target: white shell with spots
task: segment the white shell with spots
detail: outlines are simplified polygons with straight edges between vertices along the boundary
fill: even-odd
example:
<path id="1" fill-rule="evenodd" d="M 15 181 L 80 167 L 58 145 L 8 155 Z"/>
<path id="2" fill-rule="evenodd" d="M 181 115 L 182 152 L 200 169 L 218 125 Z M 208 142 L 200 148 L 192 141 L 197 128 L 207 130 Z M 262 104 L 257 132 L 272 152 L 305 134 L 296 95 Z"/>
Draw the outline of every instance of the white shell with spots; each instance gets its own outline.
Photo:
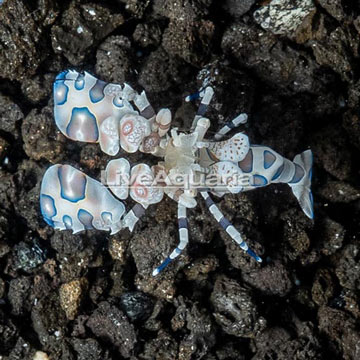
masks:
<path id="1" fill-rule="evenodd" d="M 120 199 L 125 199 L 129 196 L 130 173 L 130 163 L 124 157 L 119 159 L 111 160 L 108 164 L 105 171 L 105 178 L 106 184 L 115 195 Z"/>
<path id="2" fill-rule="evenodd" d="M 151 133 L 151 124 L 148 120 L 143 117 L 139 115 L 133 114 L 126 114 L 121 118 L 120 125 L 120 142 L 122 149 L 129 153 L 133 153 L 138 151 L 143 139 Z"/>
<path id="3" fill-rule="evenodd" d="M 163 189 L 156 183 L 154 174 L 149 166 L 145 164 L 138 164 L 131 169 L 131 180 L 130 195 L 132 199 L 139 203 L 146 205 L 154 204 L 159 202 L 162 200 L 164 193 Z"/>
<path id="4" fill-rule="evenodd" d="M 125 83 L 123 87 L 116 84 L 109 84 L 98 79 L 86 72 L 82 74 L 72 70 L 62 72 L 58 75 L 54 83 L 54 110 L 55 122 L 63 134 L 73 140 L 87 142 L 99 142 L 101 147 L 102 151 L 109 155 L 114 156 L 119 152 L 120 146 L 120 140 L 119 125 L 122 118 L 126 115 L 132 114 L 137 115 L 138 113 L 132 106 L 129 101 L 133 98 L 135 93 L 133 89 Z M 138 149 L 134 150 L 130 149 L 132 153 Z M 121 146 L 126 149 L 127 145 Z"/>
<path id="5" fill-rule="evenodd" d="M 244 159 L 248 152 L 250 147 L 249 140 L 247 136 L 243 133 L 239 133 L 235 135 L 230 139 L 225 141 L 213 142 L 204 142 L 204 146 L 219 160 L 223 161 L 227 161 L 238 162 Z"/>
<path id="6" fill-rule="evenodd" d="M 125 206 L 111 194 L 109 190 L 99 182 L 89 177 L 80 171 L 68 165 L 54 165 L 47 170 L 42 180 L 40 200 L 41 211 L 46 222 L 55 228 L 60 230 L 69 229 L 73 230 L 73 233 L 88 229 L 111 230 L 111 234 L 121 230 L 121 219 L 125 212 Z"/>
<path id="7" fill-rule="evenodd" d="M 213 176 L 221 179 L 221 181 L 224 185 L 223 187 L 217 186 L 214 190 L 218 193 L 224 193 L 228 192 L 233 193 L 240 193 L 243 189 L 242 182 L 243 174 L 242 170 L 234 163 L 230 161 L 220 161 L 210 167 L 211 171 L 208 177 Z"/>

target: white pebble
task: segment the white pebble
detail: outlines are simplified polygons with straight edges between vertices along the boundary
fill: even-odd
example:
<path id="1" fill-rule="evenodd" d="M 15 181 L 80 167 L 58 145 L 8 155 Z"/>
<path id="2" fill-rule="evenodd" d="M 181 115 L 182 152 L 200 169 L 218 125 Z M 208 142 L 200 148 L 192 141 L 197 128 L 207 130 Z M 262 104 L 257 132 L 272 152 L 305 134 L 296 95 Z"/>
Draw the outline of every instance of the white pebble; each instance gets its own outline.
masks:
<path id="1" fill-rule="evenodd" d="M 34 355 L 33 360 L 49 360 L 49 358 L 47 354 L 41 351 L 37 351 Z"/>

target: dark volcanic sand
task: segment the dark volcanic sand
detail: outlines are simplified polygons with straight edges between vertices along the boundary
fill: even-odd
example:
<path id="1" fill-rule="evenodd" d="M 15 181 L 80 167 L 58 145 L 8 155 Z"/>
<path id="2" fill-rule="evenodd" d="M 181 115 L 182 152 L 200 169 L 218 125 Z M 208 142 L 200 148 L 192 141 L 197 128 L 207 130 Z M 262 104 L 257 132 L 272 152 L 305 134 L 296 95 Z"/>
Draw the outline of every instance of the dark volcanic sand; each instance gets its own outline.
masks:
<path id="1" fill-rule="evenodd" d="M 0 359 L 33 359 L 35 352 L 41 350 L 52 359 L 104 360 L 109 359 L 176 359 L 233 360 L 252 359 L 360 359 L 359 307 L 360 277 L 359 217 L 360 213 L 359 158 L 360 151 L 359 66 L 360 6 L 349 0 L 317 0 L 315 7 L 308 1 L 293 0 L 295 7 L 307 3 L 311 8 L 294 29 L 288 24 L 271 24 L 264 30 L 252 15 L 261 6 L 254 0 L 124 0 L 100 2 L 39 0 L 5 0 L 0 11 Z M 167 198 L 151 208 L 132 234 L 123 231 L 110 238 L 107 233 L 93 231 L 74 236 L 69 232 L 56 232 L 46 225 L 39 212 L 39 188 L 44 171 L 53 163 L 69 163 L 97 179 L 110 158 L 101 152 L 99 146 L 72 142 L 59 133 L 53 119 L 52 83 L 57 73 L 68 68 L 88 71 L 105 81 L 128 82 L 138 90 L 144 88 L 155 110 L 166 106 L 172 110 L 175 126 L 188 129 L 197 105 L 185 103 L 183 98 L 207 81 L 214 87 L 215 95 L 209 114 L 213 131 L 240 112 L 249 112 L 249 123 L 243 127 L 252 142 L 267 145 L 290 159 L 310 147 L 315 157 L 313 184 L 315 203 L 315 222 L 306 219 L 287 185 L 274 185 L 241 195 L 229 195 L 218 201 L 218 205 L 265 261 L 261 266 L 244 254 L 209 216 L 200 198 L 198 208 L 189 211 L 190 243 L 186 251 L 158 277 L 152 279 L 151 272 L 177 243 L 176 203 Z M 153 162 L 153 158 L 140 154 L 129 156 L 131 162 Z"/>

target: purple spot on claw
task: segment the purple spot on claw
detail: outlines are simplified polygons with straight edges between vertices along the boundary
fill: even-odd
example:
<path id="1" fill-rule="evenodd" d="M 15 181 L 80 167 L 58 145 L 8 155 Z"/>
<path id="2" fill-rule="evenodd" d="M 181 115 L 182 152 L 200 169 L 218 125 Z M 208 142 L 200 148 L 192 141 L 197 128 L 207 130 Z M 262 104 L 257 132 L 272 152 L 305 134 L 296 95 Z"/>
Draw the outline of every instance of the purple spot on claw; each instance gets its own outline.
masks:
<path id="1" fill-rule="evenodd" d="M 95 116 L 89 111 L 87 107 L 80 108 L 74 107 L 72 113 L 70 121 L 66 129 L 66 134 L 72 139 L 80 141 L 89 142 L 97 142 L 99 135 L 98 128 Z"/>
<path id="2" fill-rule="evenodd" d="M 83 209 L 80 209 L 78 212 L 78 218 L 80 222 L 84 225 L 85 229 L 92 229 L 94 228 L 92 224 L 93 216 L 87 211 Z"/>
<path id="3" fill-rule="evenodd" d="M 52 221 L 52 217 L 54 217 L 57 213 L 54 200 L 51 196 L 43 194 L 41 194 L 40 197 L 40 206 L 41 212 L 44 218 L 48 225 L 54 227 L 54 222 Z"/>
<path id="4" fill-rule="evenodd" d="M 86 177 L 83 173 L 76 169 L 68 165 L 64 165 L 59 167 L 58 171 L 58 175 L 60 183 L 61 191 L 61 197 L 71 202 L 77 202 L 85 198 L 86 182 L 87 182 Z"/>

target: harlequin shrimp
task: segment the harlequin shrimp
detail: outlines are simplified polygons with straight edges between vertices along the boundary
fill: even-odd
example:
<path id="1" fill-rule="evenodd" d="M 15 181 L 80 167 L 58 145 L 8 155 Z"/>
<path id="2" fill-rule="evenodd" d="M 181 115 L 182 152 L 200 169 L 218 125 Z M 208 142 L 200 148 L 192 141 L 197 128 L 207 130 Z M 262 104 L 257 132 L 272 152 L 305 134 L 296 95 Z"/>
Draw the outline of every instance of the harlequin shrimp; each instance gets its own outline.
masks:
<path id="1" fill-rule="evenodd" d="M 227 233 L 241 248 L 258 262 L 263 261 L 248 246 L 239 232 L 223 215 L 212 199 L 212 195 L 220 197 L 227 193 L 238 193 L 255 189 L 274 183 L 285 183 L 289 185 L 304 212 L 309 218 L 313 218 L 313 202 L 311 190 L 312 150 L 306 150 L 290 161 L 266 146 L 251 145 L 247 136 L 240 132 L 228 139 L 222 140 L 230 131 L 247 121 L 247 114 L 241 114 L 229 122 L 216 133 L 214 141 L 205 137 L 211 121 L 204 116 L 213 95 L 213 90 L 210 86 L 197 93 L 187 97 L 187 101 L 201 99 L 200 104 L 189 132 L 183 132 L 171 127 L 171 112 L 165 108 L 156 113 L 150 104 L 144 91 L 140 95 L 127 84 L 119 85 L 104 82 L 89 74 L 70 70 L 59 73 L 54 83 L 54 112 L 56 125 L 65 136 L 76 141 L 98 143 L 104 153 L 115 157 L 120 152 L 133 153 L 138 151 L 158 157 L 159 161 L 154 167 L 143 163 L 132 166 L 125 157 L 116 158 L 108 163 L 101 183 L 95 180 L 70 165 L 54 165 L 47 170 L 42 181 L 40 197 L 41 212 L 46 222 L 57 230 L 71 229 L 74 233 L 90 229 L 106 230 L 114 234 L 126 227 L 131 231 L 149 206 L 160 202 L 165 194 L 178 203 L 179 244 L 171 253 L 153 272 L 154 277 L 180 254 L 188 243 L 189 233 L 186 209 L 197 207 L 198 193 L 203 198 L 210 213 Z M 130 198 L 136 202 L 133 208 L 127 211 L 123 201 Z"/>

